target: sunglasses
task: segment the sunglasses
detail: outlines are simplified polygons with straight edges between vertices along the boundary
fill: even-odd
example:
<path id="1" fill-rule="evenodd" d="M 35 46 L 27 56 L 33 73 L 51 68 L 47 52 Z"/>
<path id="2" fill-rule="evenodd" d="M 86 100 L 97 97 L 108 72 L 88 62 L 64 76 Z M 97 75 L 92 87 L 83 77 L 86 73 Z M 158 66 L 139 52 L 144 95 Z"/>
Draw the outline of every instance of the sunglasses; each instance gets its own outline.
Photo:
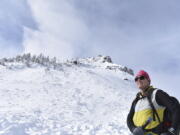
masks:
<path id="1" fill-rule="evenodd" d="M 146 78 L 143 76 L 139 76 L 141 77 L 136 77 L 135 80 L 135 82 L 139 80 L 144 80 Z"/>

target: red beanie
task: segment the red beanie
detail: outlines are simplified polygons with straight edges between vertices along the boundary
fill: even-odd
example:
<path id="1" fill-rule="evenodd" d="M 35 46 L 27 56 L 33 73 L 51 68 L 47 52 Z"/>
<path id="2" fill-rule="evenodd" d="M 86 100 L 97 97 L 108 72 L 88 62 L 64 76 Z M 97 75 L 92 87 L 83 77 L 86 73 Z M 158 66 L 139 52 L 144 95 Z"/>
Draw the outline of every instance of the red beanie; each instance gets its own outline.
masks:
<path id="1" fill-rule="evenodd" d="M 143 70 L 140 70 L 136 75 L 135 77 L 143 76 L 148 80 L 151 82 L 151 80 L 147 72 Z"/>

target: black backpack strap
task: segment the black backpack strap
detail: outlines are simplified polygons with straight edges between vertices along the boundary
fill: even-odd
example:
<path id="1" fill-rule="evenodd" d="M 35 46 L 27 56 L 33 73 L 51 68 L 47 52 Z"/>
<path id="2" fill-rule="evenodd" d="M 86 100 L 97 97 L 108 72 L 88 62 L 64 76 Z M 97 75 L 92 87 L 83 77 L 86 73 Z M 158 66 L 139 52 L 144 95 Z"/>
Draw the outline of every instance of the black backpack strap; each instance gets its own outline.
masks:
<path id="1" fill-rule="evenodd" d="M 152 109 L 153 113 L 153 118 L 154 122 L 156 119 L 155 114 L 157 116 L 159 124 L 160 122 L 161 124 L 160 118 L 152 102 L 152 97 L 151 99 L 153 91 L 152 92 L 148 94 L 147 98 Z M 157 88 L 156 90 L 158 90 Z"/>
<path id="2" fill-rule="evenodd" d="M 139 91 L 136 95 L 136 97 L 133 102 L 135 103 L 133 104 L 136 104 L 140 98 L 140 93 Z"/>

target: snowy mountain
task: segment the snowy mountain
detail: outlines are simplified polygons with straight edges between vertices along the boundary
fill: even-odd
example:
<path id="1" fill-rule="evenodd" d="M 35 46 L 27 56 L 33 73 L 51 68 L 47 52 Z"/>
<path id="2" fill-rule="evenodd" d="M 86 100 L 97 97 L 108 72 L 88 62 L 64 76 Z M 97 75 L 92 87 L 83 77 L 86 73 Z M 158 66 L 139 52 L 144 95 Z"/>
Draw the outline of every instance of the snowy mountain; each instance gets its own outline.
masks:
<path id="1" fill-rule="evenodd" d="M 133 70 L 129 69 L 126 67 L 112 63 L 111 57 L 106 56 L 98 56 L 93 58 L 89 58 L 69 60 L 65 62 L 61 62 L 54 58 L 44 57 L 42 54 L 38 56 L 31 56 L 29 53 L 15 58 L 4 58 L 0 60 L 0 135 L 130 135 L 126 125 L 126 119 L 130 106 L 130 105 L 137 90 L 134 85 L 133 76 Z"/>

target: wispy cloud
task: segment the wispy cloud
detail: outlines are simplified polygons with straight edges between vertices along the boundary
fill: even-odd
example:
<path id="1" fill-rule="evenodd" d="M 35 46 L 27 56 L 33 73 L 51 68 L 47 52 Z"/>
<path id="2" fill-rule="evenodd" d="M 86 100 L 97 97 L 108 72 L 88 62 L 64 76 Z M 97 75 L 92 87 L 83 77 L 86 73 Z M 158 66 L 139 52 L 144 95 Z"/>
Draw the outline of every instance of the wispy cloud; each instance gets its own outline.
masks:
<path id="1" fill-rule="evenodd" d="M 168 0 L 152 1 L 147 1 L 139 0 L 135 2 L 129 1 L 111 1 L 107 0 L 101 1 L 93 0 L 79 1 L 81 0 L 73 1 L 71 0 L 67 1 L 63 0 L 59 2 L 58 0 L 53 0 L 50 2 L 45 2 L 41 0 L 36 1 L 34 0 L 28 0 L 35 19 L 39 25 L 39 31 L 34 31 L 27 29 L 25 30 L 24 43 L 25 52 L 29 51 L 35 53 L 45 52 L 48 55 L 54 55 L 60 57 L 72 57 L 94 55 L 103 54 L 112 56 L 117 61 L 121 61 L 122 64 L 129 65 L 133 65 L 133 69 L 137 65 L 142 64 L 142 66 L 149 65 L 149 61 L 153 61 L 151 65 L 157 68 L 156 63 L 157 64 L 161 58 L 161 64 L 166 65 L 167 59 L 177 59 L 179 53 L 178 45 L 180 41 L 178 37 L 180 30 L 180 21 L 178 11 L 180 10 L 177 5 L 178 1 L 169 2 Z M 168 50 L 176 50 L 175 55 Z M 126 57 L 129 53 L 130 55 Z"/>
<path id="2" fill-rule="evenodd" d="M 25 30 L 24 41 L 23 46 L 24 44 L 25 52 L 30 52 L 36 54 L 43 53 L 47 55 L 54 56 L 61 58 L 70 58 L 76 56 L 77 51 L 75 50 L 78 48 L 85 45 L 86 40 L 87 42 L 89 32 L 88 28 L 86 25 L 77 13 L 73 6 L 71 4 L 64 0 L 60 1 L 56 0 L 48 1 L 44 2 L 43 0 L 30 0 L 28 1 L 32 9 L 34 17 L 38 23 L 39 29 L 38 31 L 35 31 L 28 29 Z M 40 6 L 40 11 L 39 9 Z"/>
<path id="3" fill-rule="evenodd" d="M 36 27 L 35 23 L 32 18 L 30 8 L 29 8 L 27 3 L 26 0 L 21 0 L 21 2 L 20 2 L 17 0 L 1 0 L 0 9 L 0 51 L 1 49 L 0 57 L 11 56 L 12 56 L 16 54 L 21 53 L 23 49 L 22 50 L 23 32 L 23 27 L 28 27 L 32 29 L 35 29 Z"/>

